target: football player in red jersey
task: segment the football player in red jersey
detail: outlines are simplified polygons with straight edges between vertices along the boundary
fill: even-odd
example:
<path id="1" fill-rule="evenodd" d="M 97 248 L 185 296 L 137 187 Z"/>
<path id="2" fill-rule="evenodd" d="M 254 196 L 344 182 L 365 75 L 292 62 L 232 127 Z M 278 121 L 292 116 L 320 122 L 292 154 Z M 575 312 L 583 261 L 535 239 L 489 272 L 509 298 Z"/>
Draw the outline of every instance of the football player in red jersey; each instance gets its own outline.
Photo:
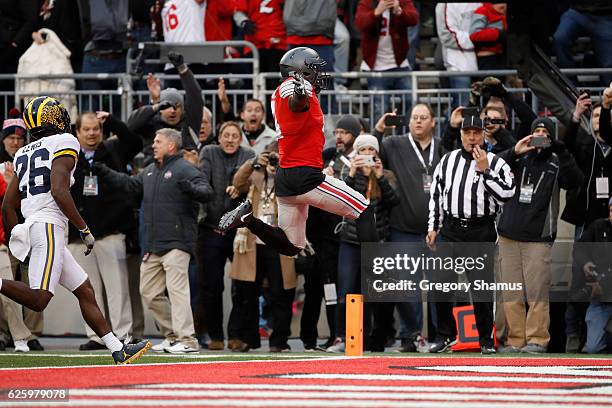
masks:
<path id="1" fill-rule="evenodd" d="M 298 254 L 306 245 L 306 222 L 310 205 L 341 216 L 357 220 L 357 231 L 361 242 L 374 242 L 378 240 L 373 213 L 366 198 L 340 180 L 322 173 L 323 165 L 322 152 L 325 141 L 323 115 L 317 95 L 325 85 L 327 77 L 320 72 L 325 63 L 314 50 L 306 47 L 299 47 L 286 52 L 280 62 L 280 70 L 284 80 L 272 96 L 272 109 L 279 138 L 279 167 L 275 179 L 275 187 L 278 204 L 278 227 L 271 226 L 253 216 L 251 201 L 247 200 L 221 218 L 218 231 L 225 232 L 233 228 L 246 227 L 265 243 L 277 249 L 280 254 L 291 256 Z"/>

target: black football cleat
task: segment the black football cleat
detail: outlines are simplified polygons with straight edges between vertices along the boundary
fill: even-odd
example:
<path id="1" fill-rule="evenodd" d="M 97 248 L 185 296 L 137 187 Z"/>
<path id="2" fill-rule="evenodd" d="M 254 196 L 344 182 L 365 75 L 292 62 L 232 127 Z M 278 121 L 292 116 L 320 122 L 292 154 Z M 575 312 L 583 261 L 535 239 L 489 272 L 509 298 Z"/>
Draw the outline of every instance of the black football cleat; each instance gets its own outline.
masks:
<path id="1" fill-rule="evenodd" d="M 147 350 L 151 348 L 151 344 L 148 340 L 144 340 L 136 344 L 124 344 L 123 349 L 112 353 L 113 358 L 116 364 L 129 364 L 136 360 L 146 353 Z"/>
<path id="2" fill-rule="evenodd" d="M 220 233 L 224 233 L 233 229 L 247 226 L 253 217 L 253 211 L 251 202 L 248 199 L 244 201 L 233 210 L 228 212 L 222 216 L 219 222 L 218 230 Z"/>

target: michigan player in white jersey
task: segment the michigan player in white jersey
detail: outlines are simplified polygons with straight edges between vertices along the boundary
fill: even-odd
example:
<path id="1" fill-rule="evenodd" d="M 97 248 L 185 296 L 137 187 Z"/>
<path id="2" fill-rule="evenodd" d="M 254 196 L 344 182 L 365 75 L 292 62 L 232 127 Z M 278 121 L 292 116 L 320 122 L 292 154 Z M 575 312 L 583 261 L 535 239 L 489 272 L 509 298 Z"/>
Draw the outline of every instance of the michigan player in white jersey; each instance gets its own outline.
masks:
<path id="1" fill-rule="evenodd" d="M 69 222 L 79 229 L 82 239 L 86 246 L 85 255 L 89 254 L 93 248 L 95 240 L 75 206 L 69 188 L 74 182 L 73 176 L 80 148 L 79 142 L 70 132 L 70 118 L 64 106 L 54 98 L 42 96 L 31 100 L 24 110 L 23 118 L 30 133 L 31 143 L 18 150 L 14 159 L 15 176 L 11 181 L 7 189 L 2 207 L 7 236 L 11 235 L 9 247 L 15 257 L 23 261 L 29 256 L 29 286 L 21 282 L 0 279 L 0 293 L 35 311 L 43 311 L 52 298 L 58 284 L 63 286 L 77 297 L 83 318 L 102 340 L 111 352 L 116 364 L 127 364 L 137 359 L 151 347 L 148 340 L 135 344 L 123 344 L 112 332 L 96 303 L 93 289 L 86 274 L 65 246 L 64 235 Z M 18 224 L 16 211 L 20 208 L 25 220 L 24 224 Z"/>

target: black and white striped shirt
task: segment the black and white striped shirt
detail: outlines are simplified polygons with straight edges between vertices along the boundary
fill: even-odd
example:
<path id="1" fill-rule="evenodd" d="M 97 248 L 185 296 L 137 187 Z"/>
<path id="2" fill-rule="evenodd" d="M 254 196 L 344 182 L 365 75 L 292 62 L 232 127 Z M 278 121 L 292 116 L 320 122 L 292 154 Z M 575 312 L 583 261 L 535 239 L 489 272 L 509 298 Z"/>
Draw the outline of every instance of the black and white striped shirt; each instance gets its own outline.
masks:
<path id="1" fill-rule="evenodd" d="M 440 161 L 435 170 L 430 193 L 428 231 L 438 231 L 441 227 L 445 214 L 462 219 L 474 219 L 480 217 L 497 215 L 501 210 L 503 203 L 514 197 L 515 189 L 514 177 L 508 164 L 501 158 L 492 153 L 487 153 L 490 166 L 490 171 L 488 175 L 476 171 L 476 162 L 468 152 L 458 149 L 446 154 Z"/>

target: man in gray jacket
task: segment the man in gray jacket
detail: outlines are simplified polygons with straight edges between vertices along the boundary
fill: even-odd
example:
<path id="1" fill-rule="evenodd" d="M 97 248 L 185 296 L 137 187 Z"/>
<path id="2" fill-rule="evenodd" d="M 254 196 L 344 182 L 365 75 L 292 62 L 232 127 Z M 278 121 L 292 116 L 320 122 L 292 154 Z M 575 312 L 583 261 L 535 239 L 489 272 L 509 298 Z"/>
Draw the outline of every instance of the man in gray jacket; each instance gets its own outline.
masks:
<path id="1" fill-rule="evenodd" d="M 204 202 L 212 197 L 213 191 L 200 172 L 194 165 L 183 159 L 181 134 L 175 129 L 161 129 L 156 132 L 152 147 L 155 162 L 146 167 L 137 177 L 131 177 L 111 170 L 104 166 L 96 166 L 98 174 L 104 173 L 103 179 L 112 186 L 133 193 L 142 198 L 142 205 L 144 226 L 143 249 L 144 253 L 141 269 L 140 291 L 146 305 L 151 310 L 165 340 L 153 347 L 153 351 L 175 353 L 197 352 L 199 348 L 195 333 L 190 298 L 190 290 L 188 276 L 188 267 L 191 255 L 195 254 L 197 230 L 198 201 Z"/>
<path id="2" fill-rule="evenodd" d="M 239 193 L 232 185 L 232 179 L 238 168 L 248 160 L 252 160 L 256 156 L 250 148 L 241 146 L 242 142 L 242 135 L 240 127 L 236 122 L 224 122 L 219 131 L 219 144 L 205 146 L 200 153 L 200 168 L 206 181 L 214 191 L 214 195 L 205 205 L 205 218 L 200 221 L 198 240 L 198 253 L 200 268 L 200 276 L 203 292 L 201 297 L 203 314 L 199 309 L 195 316 L 208 331 L 211 341 L 208 346 L 209 350 L 221 350 L 225 348 L 223 326 L 223 306 L 222 297 L 224 289 L 223 282 L 225 263 L 233 257 L 233 242 L 235 235 L 235 231 L 222 235 L 215 231 L 222 215 L 233 208 L 236 204 L 235 200 L 239 197 Z M 230 317 L 228 332 L 230 340 L 238 340 L 238 334 L 233 332 L 232 323 L 235 320 Z M 267 164 L 267 156 L 259 156 L 259 163 L 264 169 Z M 237 342 L 230 342 L 232 346 Z"/>

